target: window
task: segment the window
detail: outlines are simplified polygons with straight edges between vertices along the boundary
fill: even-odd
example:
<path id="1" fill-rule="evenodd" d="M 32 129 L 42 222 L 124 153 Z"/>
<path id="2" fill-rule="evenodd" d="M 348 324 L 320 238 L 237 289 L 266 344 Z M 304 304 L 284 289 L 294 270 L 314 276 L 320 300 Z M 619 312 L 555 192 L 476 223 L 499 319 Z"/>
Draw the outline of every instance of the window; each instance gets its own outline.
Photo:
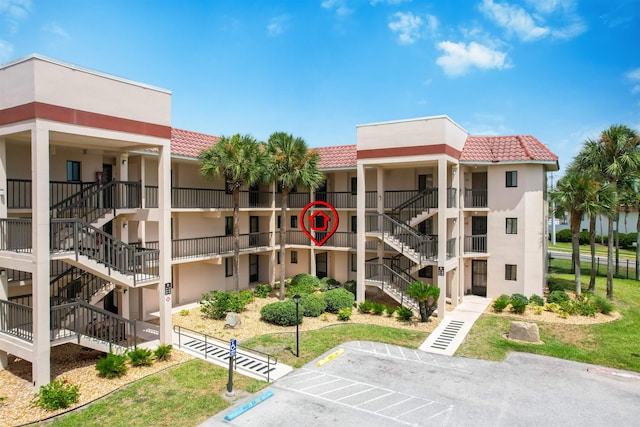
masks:
<path id="1" fill-rule="evenodd" d="M 517 187 L 517 171 L 507 171 L 506 174 L 506 187 Z"/>
<path id="2" fill-rule="evenodd" d="M 352 253 L 351 255 L 350 253 L 351 267 L 351 271 L 353 272 L 357 272 L 357 255 L 356 253 Z"/>
<path id="3" fill-rule="evenodd" d="M 506 264 L 505 267 L 505 280 L 517 281 L 517 265 Z"/>
<path id="4" fill-rule="evenodd" d="M 276 255 L 277 261 L 276 259 L 278 266 L 280 263 L 280 254 L 279 250 L 276 254 Z"/>
<path id="5" fill-rule="evenodd" d="M 229 277 L 233 276 L 233 258 L 227 257 L 229 258 L 225 258 L 225 277 Z"/>
<path id="6" fill-rule="evenodd" d="M 418 276 L 422 278 L 432 278 L 433 276 L 433 266 L 426 266 L 418 271 Z"/>
<path id="7" fill-rule="evenodd" d="M 517 218 L 506 218 L 506 234 L 517 234 Z"/>
<path id="8" fill-rule="evenodd" d="M 298 262 L 298 260 L 297 251 L 291 251 L 291 263 L 293 264 L 297 264 Z"/>
<path id="9" fill-rule="evenodd" d="M 80 166 L 80 162 L 74 161 L 67 161 L 67 181 L 81 181 Z"/>
<path id="10" fill-rule="evenodd" d="M 356 177 L 352 177 L 351 180 L 351 194 L 353 195 L 357 195 L 357 179 Z"/>
<path id="11" fill-rule="evenodd" d="M 357 216 L 351 216 L 351 232 L 353 233 L 357 233 Z"/>
<path id="12" fill-rule="evenodd" d="M 297 228 L 298 226 L 298 216 L 296 215 L 292 215 L 291 217 L 290 224 L 291 228 Z"/>
<path id="13" fill-rule="evenodd" d="M 231 216 L 226 216 L 225 219 L 225 236 L 228 236 L 233 235 L 233 217 Z"/>
<path id="14" fill-rule="evenodd" d="M 281 217 L 279 214 L 277 217 L 277 228 L 279 229 L 281 226 Z"/>

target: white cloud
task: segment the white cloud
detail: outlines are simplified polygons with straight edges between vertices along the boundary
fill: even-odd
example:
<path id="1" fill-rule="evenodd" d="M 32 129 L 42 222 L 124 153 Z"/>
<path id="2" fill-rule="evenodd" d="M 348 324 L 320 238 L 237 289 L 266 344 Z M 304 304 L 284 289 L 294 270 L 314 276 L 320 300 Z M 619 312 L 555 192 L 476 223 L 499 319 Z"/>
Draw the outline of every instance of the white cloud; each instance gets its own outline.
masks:
<path id="1" fill-rule="evenodd" d="M 444 51 L 443 55 L 436 59 L 436 63 L 443 68 L 445 74 L 451 77 L 456 77 L 464 75 L 473 68 L 484 69 L 501 69 L 508 68 L 507 57 L 506 53 L 496 50 L 475 42 L 470 42 L 467 46 L 464 42 L 456 43 L 448 41 L 444 41 L 437 44 L 438 49 Z"/>
<path id="2" fill-rule="evenodd" d="M 56 22 L 49 22 L 44 28 L 45 31 L 59 38 L 65 39 L 69 39 L 70 37 L 68 33 Z"/>
<path id="3" fill-rule="evenodd" d="M 633 81 L 640 81 L 640 68 L 637 68 L 627 73 L 626 76 L 629 79 Z"/>
<path id="4" fill-rule="evenodd" d="M 438 32 L 439 26 L 439 22 L 436 16 L 432 15 L 426 15 L 426 27 L 429 33 L 433 36 L 435 36 Z"/>
<path id="5" fill-rule="evenodd" d="M 484 0 L 480 7 L 481 11 L 500 26 L 504 28 L 508 31 L 514 33 L 521 39 L 525 41 L 532 41 L 544 37 L 549 34 L 550 29 L 536 24 L 532 16 L 522 8 L 518 6 L 512 6 L 506 3 L 494 3 L 493 0 Z"/>
<path id="6" fill-rule="evenodd" d="M 402 44 L 411 44 L 420 38 L 420 32 L 423 22 L 421 18 L 412 14 L 411 12 L 398 12 L 392 15 L 392 20 L 388 26 L 394 32 L 398 34 L 398 42 Z"/>
<path id="7" fill-rule="evenodd" d="M 13 56 L 13 45 L 10 43 L 6 41 L 0 39 L 0 63 L 4 63 L 10 60 Z"/>
<path id="8" fill-rule="evenodd" d="M 31 0 L 0 0 L 0 14 L 5 15 L 11 18 L 16 19 L 22 19 L 26 18 L 31 10 Z"/>
<path id="9" fill-rule="evenodd" d="M 288 15 L 282 15 L 271 18 L 267 27 L 267 31 L 269 36 L 276 36 L 281 34 L 287 29 L 289 20 L 290 19 Z"/>
<path id="10" fill-rule="evenodd" d="M 371 0 L 370 3 L 373 7 L 374 6 L 380 3 L 383 3 L 391 5 L 397 5 L 406 2 L 410 2 L 413 0 Z"/>
<path id="11" fill-rule="evenodd" d="M 632 94 L 636 94 L 640 93 L 640 84 L 636 85 L 635 84 L 631 91 Z"/>
<path id="12" fill-rule="evenodd" d="M 325 0 L 321 2 L 321 7 L 326 9 L 335 11 L 336 15 L 339 17 L 344 17 L 350 15 L 354 11 L 349 8 L 344 0 Z"/>

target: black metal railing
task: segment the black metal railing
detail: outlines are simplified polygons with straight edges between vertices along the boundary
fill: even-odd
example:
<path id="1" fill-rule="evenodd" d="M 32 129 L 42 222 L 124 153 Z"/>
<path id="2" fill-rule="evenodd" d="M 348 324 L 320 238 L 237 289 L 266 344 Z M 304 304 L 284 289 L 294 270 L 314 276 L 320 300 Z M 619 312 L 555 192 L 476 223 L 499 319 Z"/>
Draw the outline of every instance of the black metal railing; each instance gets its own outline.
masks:
<path id="1" fill-rule="evenodd" d="M 465 253 L 487 253 L 487 235 L 470 235 L 464 237 L 465 246 L 464 249 Z"/>
<path id="2" fill-rule="evenodd" d="M 488 207 L 488 191 L 485 189 L 465 189 L 465 207 L 467 208 L 484 207 Z"/>
<path id="3" fill-rule="evenodd" d="M 32 310 L 29 306 L 10 301 L 0 300 L 0 332 L 7 334 L 28 342 L 33 342 Z"/>
<path id="4" fill-rule="evenodd" d="M 452 238 L 447 240 L 446 245 L 446 253 L 447 259 L 451 259 L 456 257 L 456 238 Z"/>
<path id="5" fill-rule="evenodd" d="M 224 350 L 230 350 L 227 344 L 229 340 L 214 337 L 194 330 L 177 325 L 172 328 L 178 335 L 178 348 L 180 348 L 182 344 L 183 331 L 189 332 L 189 335 L 184 334 L 190 342 L 194 340 L 202 342 L 204 346 L 201 350 L 206 361 L 207 355 L 210 354 L 210 349 L 218 348 Z M 267 365 L 265 377 L 267 382 L 270 382 L 270 373 L 275 365 L 277 364 L 277 358 L 270 354 L 240 345 L 236 345 L 236 350 L 245 350 L 251 356 L 255 358 L 257 354 Z"/>
<path id="6" fill-rule="evenodd" d="M 137 339 L 136 322 L 110 312 L 91 305 L 83 301 L 74 301 L 51 306 L 51 341 L 77 336 L 79 344 L 81 335 L 107 343 L 110 351 L 116 346 L 122 349 L 136 349 Z"/>
<path id="7" fill-rule="evenodd" d="M 438 188 L 431 188 L 420 191 L 412 197 L 396 206 L 393 207 L 391 215 L 399 221 L 404 223 L 408 223 L 413 218 L 424 212 L 429 212 L 429 210 L 438 206 Z"/>
<path id="8" fill-rule="evenodd" d="M 381 233 L 381 239 L 387 243 L 391 244 L 391 239 L 395 240 L 397 246 L 396 250 L 406 256 L 411 256 L 412 251 L 419 255 L 420 260 L 437 258 L 438 249 L 437 240 L 437 236 L 428 236 L 420 233 L 414 229 L 392 217 L 385 214 L 380 214 L 368 213 L 365 219 L 365 232 Z"/>
<path id="9" fill-rule="evenodd" d="M 13 179 L 7 179 L 7 209 L 32 209 L 32 181 L 29 179 Z M 94 185 L 94 182 L 77 182 L 55 181 L 49 181 L 49 199 L 52 206 L 73 195 L 81 192 L 88 187 Z"/>
<path id="10" fill-rule="evenodd" d="M 447 208 L 456 208 L 457 206 L 457 189 L 455 188 L 448 188 L 447 191 Z"/>
<path id="11" fill-rule="evenodd" d="M 144 208 L 158 208 L 159 204 L 158 203 L 158 186 L 145 185 L 145 199 Z"/>
<path id="12" fill-rule="evenodd" d="M 365 279 L 368 280 L 377 282 L 381 284 L 381 289 L 386 292 L 393 291 L 399 297 L 401 305 L 414 309 L 418 308 L 417 302 L 406 293 L 407 289 L 413 282 L 401 274 L 396 272 L 388 266 L 375 260 L 376 261 L 365 262 Z"/>
<path id="13" fill-rule="evenodd" d="M 234 252 L 234 241 L 233 236 L 214 236 L 212 237 L 205 237 L 178 239 L 172 240 L 172 259 L 176 260 L 180 259 L 196 257 L 211 256 L 230 253 Z M 256 233 L 241 234 L 239 237 L 239 247 L 241 251 L 244 250 L 269 246 L 271 233 L 269 232 L 258 232 Z"/>
<path id="14" fill-rule="evenodd" d="M 32 220 L 29 218 L 0 218 L 0 250 L 5 251 L 9 251 L 21 253 L 32 253 Z"/>

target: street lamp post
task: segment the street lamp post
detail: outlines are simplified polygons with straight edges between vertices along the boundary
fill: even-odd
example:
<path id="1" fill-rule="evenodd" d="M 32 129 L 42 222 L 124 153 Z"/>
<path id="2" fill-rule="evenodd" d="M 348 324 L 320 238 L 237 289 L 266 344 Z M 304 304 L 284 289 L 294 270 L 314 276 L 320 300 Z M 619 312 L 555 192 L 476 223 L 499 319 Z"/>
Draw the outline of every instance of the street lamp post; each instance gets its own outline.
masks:
<path id="1" fill-rule="evenodd" d="M 296 305 L 296 357 L 299 357 L 299 304 L 301 296 L 299 294 L 295 294 L 297 295 L 294 295 L 293 299 Z"/>

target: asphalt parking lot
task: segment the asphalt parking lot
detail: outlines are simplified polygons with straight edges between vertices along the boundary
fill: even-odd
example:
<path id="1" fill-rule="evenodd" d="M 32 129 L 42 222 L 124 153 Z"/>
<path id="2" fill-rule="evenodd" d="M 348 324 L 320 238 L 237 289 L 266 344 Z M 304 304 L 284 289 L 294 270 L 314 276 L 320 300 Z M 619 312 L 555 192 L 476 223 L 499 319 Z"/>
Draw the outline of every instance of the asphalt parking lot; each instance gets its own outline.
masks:
<path id="1" fill-rule="evenodd" d="M 401 425 L 418 426 L 610 426 L 640 426 L 640 375 L 542 356 L 512 352 L 505 361 L 495 362 L 438 355 L 385 344 L 356 341 L 340 346 L 345 352 L 320 367 L 317 361 L 334 352 L 337 348 L 275 382 L 266 389 L 207 420 L 202 426 L 305 426 L 316 425 L 379 426 Z M 267 391 L 274 395 L 230 421 L 224 419 L 226 415 Z"/>

